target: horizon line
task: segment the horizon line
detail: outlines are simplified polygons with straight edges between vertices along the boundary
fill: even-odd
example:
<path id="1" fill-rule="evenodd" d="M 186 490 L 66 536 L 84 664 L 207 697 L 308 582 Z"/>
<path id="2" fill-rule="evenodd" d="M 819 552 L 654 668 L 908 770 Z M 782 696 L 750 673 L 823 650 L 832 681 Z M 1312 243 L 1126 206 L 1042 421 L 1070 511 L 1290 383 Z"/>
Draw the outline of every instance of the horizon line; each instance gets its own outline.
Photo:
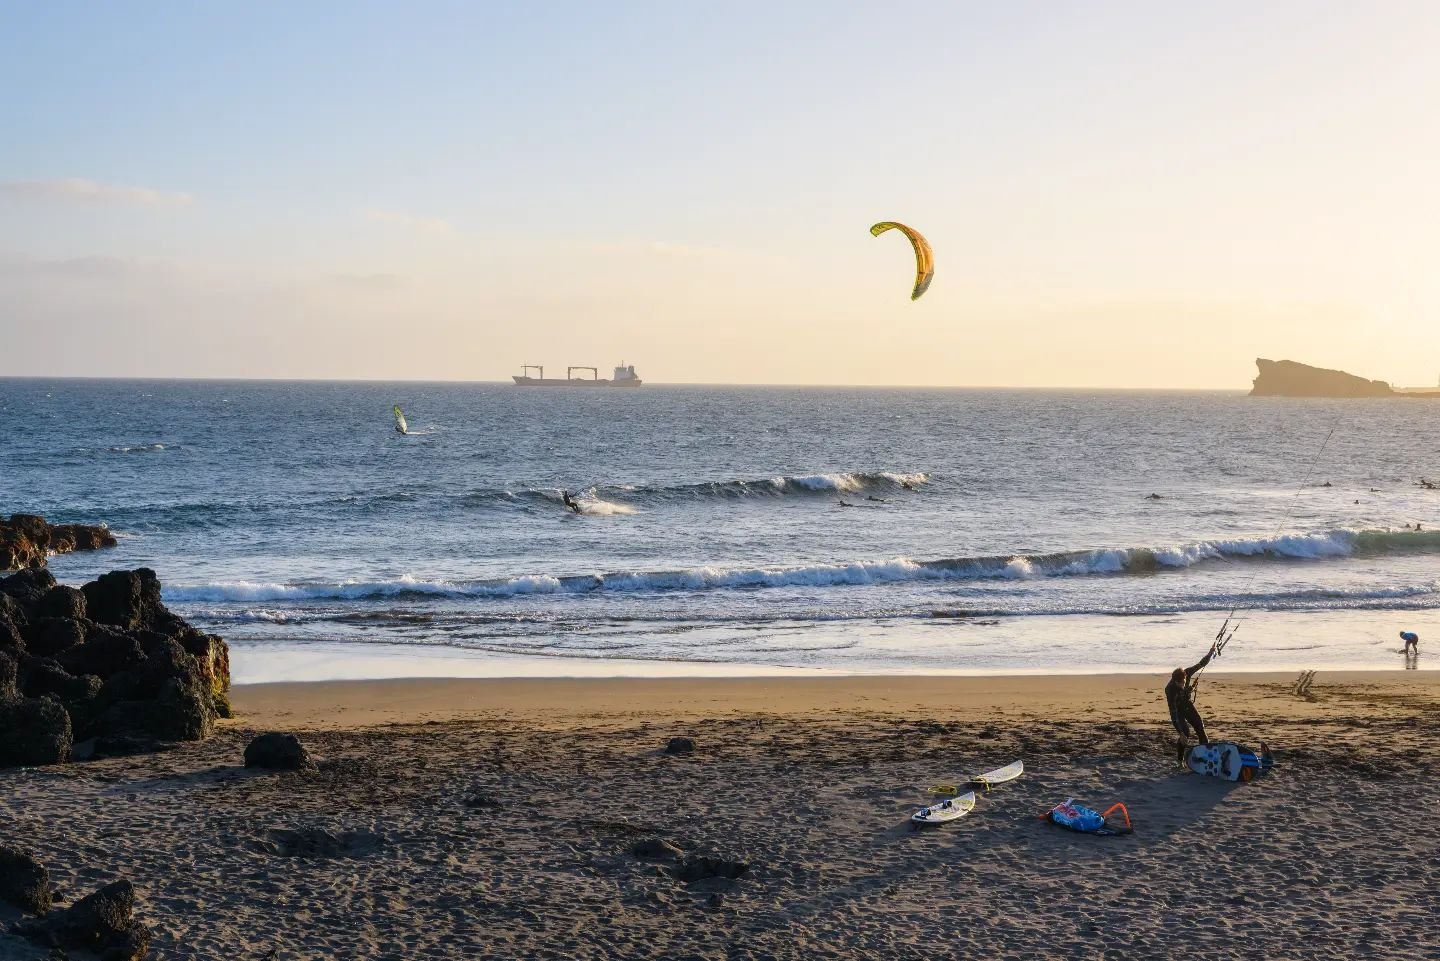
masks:
<path id="1" fill-rule="evenodd" d="M 658 382 L 646 380 L 644 387 L 732 387 L 842 389 L 911 390 L 1112 391 L 1187 393 L 1210 392 L 1218 393 L 1243 392 L 1245 387 L 1164 387 L 1142 386 L 1048 385 L 900 384 L 733 382 L 688 381 Z M 385 378 L 359 377 L 246 377 L 71 375 L 0 374 L 0 381 L 96 381 L 119 382 L 260 383 L 441 384 L 471 384 L 479 386 L 515 386 L 511 382 L 500 380 Z"/>

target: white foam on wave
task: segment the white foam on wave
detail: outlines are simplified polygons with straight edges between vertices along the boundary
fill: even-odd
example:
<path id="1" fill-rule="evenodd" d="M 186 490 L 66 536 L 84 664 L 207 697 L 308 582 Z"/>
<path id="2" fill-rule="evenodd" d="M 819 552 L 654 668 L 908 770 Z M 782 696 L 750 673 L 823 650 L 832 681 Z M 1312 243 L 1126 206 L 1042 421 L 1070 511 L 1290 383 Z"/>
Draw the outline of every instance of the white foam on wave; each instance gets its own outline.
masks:
<path id="1" fill-rule="evenodd" d="M 481 581 L 426 580 L 409 575 L 382 581 L 345 581 L 328 584 L 295 584 L 237 581 L 165 588 L 165 599 L 183 602 L 245 602 L 360 599 L 415 594 L 457 597 L 504 597 L 530 594 L 657 591 L 870 585 L 925 580 L 1013 580 L 1142 574 L 1165 568 L 1184 569 L 1207 561 L 1264 557 L 1311 560 L 1352 556 L 1362 537 L 1373 551 L 1378 544 L 1391 546 L 1429 545 L 1401 532 L 1342 530 L 1264 538 L 1205 541 L 1184 545 L 924 561 L 903 557 L 824 564 L 762 566 L 734 568 L 708 566 L 668 571 L 633 571 L 562 576 L 535 574 Z M 581 502 L 587 509 L 598 502 Z"/>

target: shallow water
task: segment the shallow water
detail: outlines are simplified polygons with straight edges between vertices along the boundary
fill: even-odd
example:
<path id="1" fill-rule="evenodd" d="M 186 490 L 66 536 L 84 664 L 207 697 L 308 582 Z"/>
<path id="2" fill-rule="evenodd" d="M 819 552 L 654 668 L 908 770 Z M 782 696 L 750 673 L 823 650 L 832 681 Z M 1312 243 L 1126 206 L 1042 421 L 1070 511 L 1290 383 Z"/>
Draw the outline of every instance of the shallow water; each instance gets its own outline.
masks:
<path id="1" fill-rule="evenodd" d="M 1253 399 L 1227 392 L 1179 393 L 662 387 L 589 391 L 464 384 L 0 380 L 0 410 L 16 428 L 0 436 L 0 499 L 3 509 L 110 525 L 122 539 L 118 550 L 55 559 L 56 575 L 74 583 L 116 566 L 154 566 L 174 609 L 241 644 L 255 676 L 270 676 L 261 652 L 324 652 L 337 663 L 354 644 L 441 648 L 464 664 L 522 673 L 632 672 L 669 663 L 686 672 L 802 668 L 872 671 L 1156 669 L 1203 650 L 1231 607 L 1254 611 L 1225 660 L 1234 668 L 1399 667 L 1398 629 L 1426 631 L 1440 600 L 1440 501 L 1414 480 L 1440 474 L 1440 405 L 1419 402 Z M 403 405 L 416 436 L 393 431 L 390 404 Z M 560 490 L 574 491 L 584 513 L 566 510 Z"/>

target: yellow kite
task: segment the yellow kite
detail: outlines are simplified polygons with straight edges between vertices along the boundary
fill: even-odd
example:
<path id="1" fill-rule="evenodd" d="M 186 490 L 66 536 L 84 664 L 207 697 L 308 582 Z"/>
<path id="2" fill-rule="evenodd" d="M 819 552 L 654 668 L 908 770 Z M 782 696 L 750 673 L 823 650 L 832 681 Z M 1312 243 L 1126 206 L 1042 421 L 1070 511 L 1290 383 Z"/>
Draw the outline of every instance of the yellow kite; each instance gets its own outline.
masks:
<path id="1" fill-rule="evenodd" d="M 892 228 L 900 230 L 909 240 L 914 250 L 916 261 L 916 278 L 912 294 L 912 301 L 917 299 L 926 292 L 933 277 L 934 269 L 933 253 L 929 244 L 921 234 L 906 225 L 895 222 L 881 222 L 872 226 L 869 231 L 876 237 Z"/>

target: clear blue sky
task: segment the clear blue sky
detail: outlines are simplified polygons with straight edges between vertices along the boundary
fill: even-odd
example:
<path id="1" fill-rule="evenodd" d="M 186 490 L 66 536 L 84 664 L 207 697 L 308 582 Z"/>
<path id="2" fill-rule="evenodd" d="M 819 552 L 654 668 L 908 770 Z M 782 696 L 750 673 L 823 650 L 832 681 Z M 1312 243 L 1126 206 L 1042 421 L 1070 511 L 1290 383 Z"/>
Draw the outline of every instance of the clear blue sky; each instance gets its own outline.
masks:
<path id="1" fill-rule="evenodd" d="M 1 373 L 500 378 L 522 363 L 636 363 L 653 380 L 1243 387 L 1255 354 L 1290 356 L 1406 383 L 1430 383 L 1440 371 L 1440 193 L 1437 189 L 1440 8 L 1432 4 L 877 3 L 213 4 L 0 4 L 0 297 Z M 910 304 L 908 256 L 899 237 L 870 238 L 865 227 L 881 218 L 909 221 L 929 234 L 939 262 L 932 292 Z"/>

